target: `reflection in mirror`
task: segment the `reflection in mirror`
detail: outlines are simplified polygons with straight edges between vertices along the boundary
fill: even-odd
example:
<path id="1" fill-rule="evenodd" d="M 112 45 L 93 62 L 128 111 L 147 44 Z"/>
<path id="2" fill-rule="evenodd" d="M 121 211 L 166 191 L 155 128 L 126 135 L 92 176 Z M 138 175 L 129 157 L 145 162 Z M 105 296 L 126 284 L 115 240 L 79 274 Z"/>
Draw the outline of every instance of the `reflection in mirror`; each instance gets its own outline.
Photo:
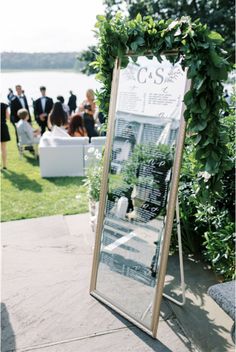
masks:
<path id="1" fill-rule="evenodd" d="M 108 192 L 104 212 L 104 218 L 100 249 L 100 255 L 97 274 L 96 292 L 100 293 L 112 304 L 151 330 L 152 310 L 152 305 L 159 272 L 159 264 L 162 251 L 163 235 L 165 227 L 168 198 L 172 176 L 172 168 L 175 156 L 175 149 L 179 129 L 183 97 L 185 92 L 186 74 L 178 63 L 174 65 L 163 56 L 161 64 L 155 57 L 149 58 L 143 56 L 137 58 L 136 62 L 130 61 L 127 67 L 120 72 L 116 110 L 114 121 L 115 126 L 111 144 L 111 150 L 108 180 Z"/>

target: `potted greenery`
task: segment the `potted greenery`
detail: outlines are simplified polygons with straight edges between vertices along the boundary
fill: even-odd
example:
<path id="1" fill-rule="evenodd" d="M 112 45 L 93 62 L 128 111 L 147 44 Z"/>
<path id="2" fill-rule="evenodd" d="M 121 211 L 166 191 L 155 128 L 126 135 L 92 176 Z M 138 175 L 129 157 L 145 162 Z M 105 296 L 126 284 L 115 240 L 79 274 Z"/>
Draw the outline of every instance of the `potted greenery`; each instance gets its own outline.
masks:
<path id="1" fill-rule="evenodd" d="M 97 220 L 98 212 L 98 208 L 100 192 L 101 184 L 102 168 L 102 160 L 100 160 L 97 164 L 90 166 L 87 172 L 87 177 L 84 183 L 84 187 L 85 186 L 87 190 L 87 194 L 89 202 L 90 220 L 92 228 L 92 231 L 95 232 Z"/>

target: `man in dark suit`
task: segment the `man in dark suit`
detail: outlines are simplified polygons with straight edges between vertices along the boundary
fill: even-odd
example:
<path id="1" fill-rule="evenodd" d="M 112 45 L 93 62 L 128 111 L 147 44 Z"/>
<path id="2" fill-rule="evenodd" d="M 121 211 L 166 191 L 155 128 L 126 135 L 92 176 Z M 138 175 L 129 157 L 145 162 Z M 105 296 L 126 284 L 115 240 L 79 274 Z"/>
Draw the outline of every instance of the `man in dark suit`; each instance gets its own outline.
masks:
<path id="1" fill-rule="evenodd" d="M 17 144 L 18 142 L 18 137 L 16 128 L 15 124 L 19 121 L 19 118 L 17 114 L 18 110 L 24 108 L 28 111 L 29 115 L 29 119 L 28 122 L 31 123 L 31 118 L 28 104 L 26 96 L 25 97 L 24 92 L 21 85 L 16 85 L 15 90 L 16 88 L 16 95 L 12 95 L 11 97 L 10 104 L 10 111 L 11 109 L 10 118 L 11 122 L 15 128 L 16 138 Z"/>
<path id="2" fill-rule="evenodd" d="M 53 100 L 50 98 L 46 96 L 46 87 L 42 86 L 41 85 L 40 90 L 42 96 L 34 102 L 34 110 L 35 118 L 37 122 L 41 128 L 41 133 L 42 135 L 45 131 L 47 126 L 48 119 L 48 116 L 53 107 Z"/>
<path id="3" fill-rule="evenodd" d="M 10 105 L 11 113 L 11 121 L 12 123 L 16 123 L 19 121 L 19 117 L 17 115 L 18 110 L 24 108 L 28 111 L 29 115 L 29 119 L 28 122 L 31 123 L 31 118 L 28 104 L 26 96 L 25 97 L 24 92 L 22 89 L 21 85 L 16 85 L 15 90 L 16 88 L 16 95 L 12 96 L 11 99 Z"/>
<path id="4" fill-rule="evenodd" d="M 70 91 L 70 95 L 69 100 L 67 105 L 69 106 L 70 111 L 70 115 L 74 112 L 75 112 L 77 106 L 76 102 L 77 98 L 76 95 L 74 95 L 72 91 Z"/>

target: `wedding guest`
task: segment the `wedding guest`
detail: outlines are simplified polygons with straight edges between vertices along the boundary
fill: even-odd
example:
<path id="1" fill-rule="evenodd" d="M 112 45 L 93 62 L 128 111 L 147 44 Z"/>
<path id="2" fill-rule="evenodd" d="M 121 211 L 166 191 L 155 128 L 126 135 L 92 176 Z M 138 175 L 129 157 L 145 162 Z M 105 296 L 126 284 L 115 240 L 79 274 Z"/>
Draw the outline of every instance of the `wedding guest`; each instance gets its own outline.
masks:
<path id="1" fill-rule="evenodd" d="M 34 129 L 28 121 L 29 119 L 29 114 L 27 110 L 23 108 L 23 109 L 18 110 L 18 116 L 19 120 L 16 124 L 18 134 L 20 143 L 26 145 L 30 145 L 39 144 L 40 136 L 40 129 Z"/>
<path id="2" fill-rule="evenodd" d="M 12 123 L 15 130 L 16 139 L 17 145 L 18 143 L 18 136 L 16 128 L 16 125 L 15 125 L 19 120 L 18 114 L 17 114 L 19 110 L 23 108 L 27 110 L 28 111 L 29 119 L 29 123 L 31 123 L 31 118 L 28 104 L 26 96 L 25 97 L 24 92 L 21 85 L 16 85 L 15 87 L 16 91 L 16 95 L 11 95 L 10 108 L 11 114 L 10 112 L 10 117 L 11 123 Z"/>
<path id="3" fill-rule="evenodd" d="M 9 92 L 7 96 L 9 104 L 10 104 L 13 98 L 14 98 L 14 94 L 12 89 L 11 88 L 7 89 L 9 90 Z"/>
<path id="4" fill-rule="evenodd" d="M 67 117 L 66 113 L 63 108 L 62 103 L 58 101 L 54 104 L 52 109 L 48 117 L 48 127 L 52 132 L 53 135 L 63 135 L 68 136 L 68 133 L 66 132 L 67 122 Z"/>
<path id="5" fill-rule="evenodd" d="M 70 93 L 70 96 L 68 101 L 69 111 L 70 115 L 76 111 L 77 105 L 76 103 L 77 99 L 76 95 L 74 95 L 72 91 L 68 92 Z"/>
<path id="6" fill-rule="evenodd" d="M 86 98 L 82 103 L 79 108 L 79 112 L 83 112 L 83 118 L 86 131 L 89 138 L 90 141 L 91 139 L 91 137 L 99 136 L 95 128 L 95 124 L 94 115 L 96 110 L 96 106 L 95 101 L 94 92 L 92 89 L 88 89 L 86 93 Z"/>
<path id="7" fill-rule="evenodd" d="M 41 97 L 37 99 L 34 103 L 34 110 L 35 118 L 37 122 L 41 129 L 41 134 L 43 134 L 45 132 L 47 125 L 48 116 L 51 111 L 53 107 L 53 102 L 52 98 L 46 96 L 46 87 L 42 86 L 40 87 Z"/>
<path id="8" fill-rule="evenodd" d="M 10 141 L 10 136 L 7 124 L 7 119 L 10 119 L 10 115 L 8 109 L 8 105 L 4 103 L 0 103 L 1 115 L 1 144 L 2 162 L 3 170 L 6 170 L 7 168 L 7 142 Z"/>
<path id="9" fill-rule="evenodd" d="M 64 97 L 62 96 L 57 96 L 57 100 L 60 102 L 61 102 L 62 105 L 64 110 L 66 113 L 66 114 L 68 118 L 70 114 L 70 110 L 68 105 L 66 104 L 65 103 Z"/>
<path id="10" fill-rule="evenodd" d="M 24 92 L 21 85 L 16 85 L 15 90 L 16 88 L 16 95 L 12 96 L 11 99 L 10 107 L 11 111 L 11 121 L 14 121 L 12 122 L 17 123 L 19 120 L 18 114 L 17 114 L 19 110 L 23 108 L 27 110 L 28 112 L 29 118 L 28 120 L 30 124 L 32 122 L 31 119 L 29 108 L 26 96 L 25 97 Z"/>
<path id="11" fill-rule="evenodd" d="M 84 125 L 83 119 L 81 115 L 77 113 L 78 114 L 76 114 L 72 116 L 70 121 L 69 124 L 68 132 L 70 136 L 75 137 L 83 137 L 87 136 L 87 133 L 85 128 Z"/>

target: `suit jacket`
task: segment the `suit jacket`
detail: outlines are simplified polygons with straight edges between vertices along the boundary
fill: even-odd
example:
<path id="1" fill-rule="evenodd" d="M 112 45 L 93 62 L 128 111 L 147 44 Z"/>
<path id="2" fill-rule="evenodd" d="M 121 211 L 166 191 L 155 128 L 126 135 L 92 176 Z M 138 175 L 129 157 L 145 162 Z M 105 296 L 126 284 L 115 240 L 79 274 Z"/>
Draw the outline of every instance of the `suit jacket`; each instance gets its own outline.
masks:
<path id="1" fill-rule="evenodd" d="M 77 106 L 76 102 L 77 98 L 73 93 L 69 98 L 68 105 L 70 109 L 71 110 L 75 110 Z"/>
<path id="2" fill-rule="evenodd" d="M 21 102 L 17 96 L 15 95 L 14 95 L 11 100 L 10 104 L 11 116 L 11 120 L 13 123 L 17 123 L 19 120 L 18 116 L 17 115 L 18 110 L 24 108 L 24 106 L 22 106 Z M 31 123 L 31 117 L 27 100 L 25 96 L 23 96 L 24 102 L 25 104 L 25 108 L 28 110 L 29 114 L 29 118 L 28 122 Z"/>
<path id="3" fill-rule="evenodd" d="M 39 117 L 41 115 L 39 114 L 46 113 L 48 115 L 52 109 L 53 107 L 53 100 L 50 98 L 45 96 L 46 100 L 44 112 L 43 110 L 41 102 L 41 98 L 37 99 L 34 103 L 34 112 L 36 121 L 40 124 L 42 122 Z"/>

